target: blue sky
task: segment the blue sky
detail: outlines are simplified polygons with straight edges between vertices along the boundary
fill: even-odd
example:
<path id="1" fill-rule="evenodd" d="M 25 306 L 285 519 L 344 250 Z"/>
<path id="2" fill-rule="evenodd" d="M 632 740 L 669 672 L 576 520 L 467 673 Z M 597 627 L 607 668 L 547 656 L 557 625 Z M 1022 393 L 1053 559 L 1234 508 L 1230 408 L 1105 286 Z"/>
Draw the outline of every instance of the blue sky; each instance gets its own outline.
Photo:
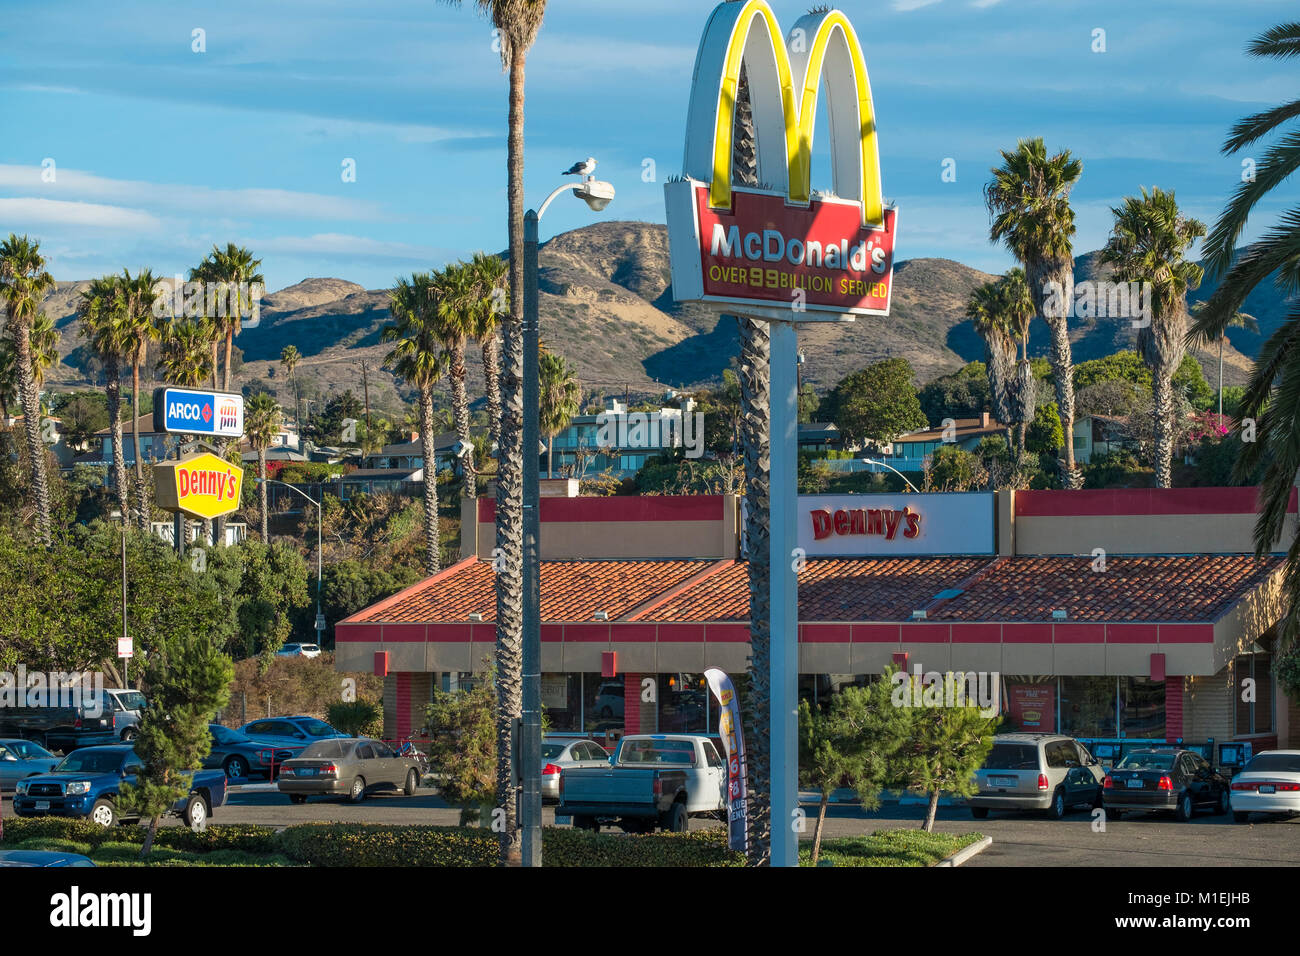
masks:
<path id="1" fill-rule="evenodd" d="M 427 0 L 230 0 L 178 3 L 159 0 L 7 0 L 0 24 L 0 229 L 39 236 L 57 279 L 81 279 L 126 266 L 172 274 L 195 265 L 215 242 L 239 241 L 259 255 L 271 290 L 310 276 L 336 276 L 373 288 L 479 249 L 505 248 L 505 83 L 489 25 L 473 11 Z M 1079 228 L 1076 252 L 1105 242 L 1112 206 L 1141 185 L 1174 188 L 1185 211 L 1212 223 L 1241 173 L 1241 158 L 1218 153 L 1228 127 L 1242 115 L 1298 96 L 1300 65 L 1248 59 L 1243 48 L 1259 31 L 1296 14 L 1283 0 L 1090 0 L 842 0 L 864 44 L 879 123 L 884 190 L 900 207 L 899 257 L 946 256 L 995 272 L 1010 266 L 1009 256 L 989 244 L 980 190 L 999 151 L 1023 135 L 1044 135 L 1050 149 L 1069 148 L 1084 160 L 1084 175 L 1074 194 Z M 684 117 L 696 45 L 711 4 L 705 0 L 553 0 L 527 68 L 526 190 L 536 205 L 572 161 L 593 154 L 619 194 L 603 217 L 663 222 L 662 179 L 680 170 Z M 543 221 L 543 238 L 593 221 L 584 204 L 561 198 Z M 809 4 L 772 0 L 787 27 Z M 1286 195 L 1251 221 L 1251 236 L 1269 224 Z M 945 157 L 956 161 L 956 183 L 940 179 Z M 356 160 L 356 182 L 342 182 L 343 160 Z M 191 50 L 195 28 L 205 30 L 206 53 Z M 1106 53 L 1092 52 L 1095 29 L 1105 30 Z M 645 159 L 654 159 L 657 182 L 642 181 Z M 41 180 L 46 159 L 54 160 L 54 183 Z"/>

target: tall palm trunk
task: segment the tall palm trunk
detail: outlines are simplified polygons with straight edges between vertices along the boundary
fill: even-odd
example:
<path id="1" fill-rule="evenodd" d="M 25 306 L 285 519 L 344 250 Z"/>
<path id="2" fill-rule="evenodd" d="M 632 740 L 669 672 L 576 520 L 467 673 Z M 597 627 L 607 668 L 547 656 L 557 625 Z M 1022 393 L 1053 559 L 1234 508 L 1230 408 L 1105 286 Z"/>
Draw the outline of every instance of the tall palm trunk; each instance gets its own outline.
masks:
<path id="1" fill-rule="evenodd" d="M 481 349 L 485 381 L 485 392 L 487 403 L 489 423 L 489 434 L 491 442 L 496 443 L 500 440 L 501 395 L 500 388 L 500 344 L 496 331 L 494 331 L 482 342 Z"/>
<path id="2" fill-rule="evenodd" d="M 1154 455 L 1155 487 L 1160 488 L 1172 488 L 1172 456 L 1174 441 L 1174 429 L 1173 425 L 1174 411 L 1172 380 L 1172 373 L 1163 369 L 1156 377 L 1154 392 Z"/>
<path id="3" fill-rule="evenodd" d="M 261 536 L 263 543 L 269 543 L 268 524 L 268 496 L 266 451 L 265 447 L 258 447 L 258 471 L 260 479 L 259 486 L 261 521 Z"/>
<path id="4" fill-rule="evenodd" d="M 212 355 L 212 387 L 214 391 L 219 389 L 218 369 L 219 369 L 219 353 L 220 342 L 219 338 L 214 338 L 211 345 Z"/>
<path id="5" fill-rule="evenodd" d="M 1186 311 L 1184 299 L 1170 302 L 1161 302 L 1147 327 L 1140 330 L 1138 348 L 1153 370 L 1154 428 L 1154 465 L 1156 488 L 1172 488 L 1172 458 L 1175 441 L 1175 412 L 1172 379 L 1184 356 L 1184 338 L 1186 330 Z"/>
<path id="6" fill-rule="evenodd" d="M 547 435 L 547 479 L 553 478 L 553 435 Z"/>
<path id="7" fill-rule="evenodd" d="M 500 862 L 507 866 L 519 866 L 522 859 L 522 835 L 518 827 L 515 797 L 511 784 L 513 759 L 512 728 L 522 715 L 523 572 L 522 479 L 525 457 L 522 444 L 523 404 L 522 398 L 523 350 L 523 150 L 525 55 L 522 49 L 514 48 L 509 70 L 508 194 L 511 299 L 509 315 L 503 321 L 502 413 L 500 425 L 496 544 L 502 557 L 496 575 L 497 618 L 496 673 L 498 702 L 497 723 L 497 807 L 504 816 L 500 837 Z M 536 468 L 536 455 L 528 455 Z"/>
<path id="8" fill-rule="evenodd" d="M 751 644 L 745 735 L 750 782 L 748 860 L 754 867 L 771 864 L 770 691 L 771 638 L 770 627 L 770 456 L 771 432 L 770 333 L 767 323 L 740 316 L 740 377 L 742 408 L 741 432 L 746 478 L 746 524 Z M 741 185 L 758 185 L 756 138 L 747 72 L 742 68 L 736 106 L 733 157 L 734 180 Z"/>
<path id="9" fill-rule="evenodd" d="M 37 537 L 46 548 L 52 544 L 50 495 L 47 481 L 45 449 L 40 437 L 40 415 L 38 391 L 35 383 L 29 323 L 19 322 L 13 329 L 16 345 L 20 400 L 24 416 L 24 429 L 30 462 L 33 494 L 36 506 Z"/>
<path id="10" fill-rule="evenodd" d="M 139 418 L 140 367 L 143 356 L 138 353 L 132 357 L 132 407 L 133 419 L 132 423 L 134 462 L 134 471 L 140 520 L 142 529 L 148 531 L 150 514 L 148 492 L 144 476 L 140 439 Z"/>
<path id="11" fill-rule="evenodd" d="M 433 431 L 433 404 L 432 387 L 426 383 L 420 386 L 420 405 L 421 439 L 423 459 L 424 523 L 425 551 L 425 570 L 428 575 L 436 574 L 440 569 L 438 518 L 438 497 L 436 483 L 437 464 Z"/>
<path id="12" fill-rule="evenodd" d="M 458 438 L 463 445 L 471 447 L 461 456 L 463 477 L 462 488 L 462 498 L 476 498 L 476 472 L 473 449 L 470 445 L 470 425 L 469 406 L 466 385 L 465 347 L 459 343 L 452 346 L 451 353 L 450 374 L 452 390 L 453 411 Z"/>
<path id="13" fill-rule="evenodd" d="M 124 438 L 121 417 L 121 394 L 120 369 L 115 358 L 109 357 L 105 363 L 107 409 L 110 420 L 110 440 L 112 445 L 113 479 L 121 516 L 124 526 L 130 524 L 129 513 L 128 476 L 125 460 L 123 442 Z"/>
<path id="14" fill-rule="evenodd" d="M 234 332 L 233 325 L 227 324 L 225 332 L 225 340 L 224 363 L 222 377 L 223 382 L 222 391 L 229 391 L 230 385 L 232 352 L 233 346 L 233 336 Z"/>
<path id="15" fill-rule="evenodd" d="M 1061 468 L 1063 487 L 1070 489 L 1082 488 L 1083 474 L 1076 469 L 1073 443 L 1074 393 L 1072 378 L 1072 358 L 1068 330 L 1068 314 L 1073 297 L 1073 262 L 1068 259 L 1026 263 L 1027 280 L 1036 311 L 1043 317 L 1051 332 L 1050 362 L 1054 371 L 1056 399 L 1063 432 L 1064 456 L 1059 462 Z M 1064 292 L 1059 309 L 1043 310 L 1046 299 L 1046 285 L 1049 281 Z"/>

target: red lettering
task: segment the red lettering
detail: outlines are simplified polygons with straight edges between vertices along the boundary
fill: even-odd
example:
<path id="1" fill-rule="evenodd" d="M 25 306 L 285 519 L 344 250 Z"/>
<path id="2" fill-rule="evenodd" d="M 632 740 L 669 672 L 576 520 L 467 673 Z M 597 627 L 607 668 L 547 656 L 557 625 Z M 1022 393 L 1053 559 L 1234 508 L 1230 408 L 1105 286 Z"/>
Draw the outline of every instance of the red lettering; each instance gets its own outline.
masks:
<path id="1" fill-rule="evenodd" d="M 814 539 L 820 540 L 828 536 L 832 533 L 832 518 L 829 509 L 817 509 L 810 512 L 813 527 Z"/>
<path id="2" fill-rule="evenodd" d="M 850 512 L 851 519 L 850 528 L 850 534 L 866 534 L 866 514 L 864 509 L 856 509 Z"/>
<path id="3" fill-rule="evenodd" d="M 180 498 L 188 497 L 189 492 L 189 474 L 184 468 L 177 469 L 178 493 Z"/>
<path id="4" fill-rule="evenodd" d="M 848 512 L 841 510 L 837 510 L 834 514 L 834 529 L 836 534 L 841 535 L 847 535 L 849 532 L 849 517 Z"/>
<path id="5" fill-rule="evenodd" d="M 884 534 L 884 525 L 882 515 L 882 511 L 878 509 L 871 509 L 867 511 L 867 534 Z"/>
<path id="6" fill-rule="evenodd" d="M 893 540 L 897 532 L 902 514 L 901 512 L 891 509 L 882 512 L 886 522 L 886 540 Z"/>
<path id="7" fill-rule="evenodd" d="M 908 525 L 904 533 L 904 538 L 914 538 L 918 536 L 921 517 L 919 513 L 910 511 L 910 508 L 904 508 L 904 516 Z"/>

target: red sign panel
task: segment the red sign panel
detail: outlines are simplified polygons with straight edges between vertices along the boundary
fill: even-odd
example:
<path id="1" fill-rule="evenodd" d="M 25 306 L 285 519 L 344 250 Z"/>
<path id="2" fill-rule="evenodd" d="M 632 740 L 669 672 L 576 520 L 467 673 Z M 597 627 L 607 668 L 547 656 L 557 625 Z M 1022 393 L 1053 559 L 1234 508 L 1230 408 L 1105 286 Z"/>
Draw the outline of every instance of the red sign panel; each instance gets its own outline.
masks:
<path id="1" fill-rule="evenodd" d="M 778 304 L 782 306 L 848 313 L 887 314 L 890 302 L 895 235 L 896 209 L 886 208 L 883 229 L 863 228 L 859 203 L 840 200 L 814 200 L 806 207 L 791 205 L 780 195 L 735 189 L 730 212 L 710 209 L 708 185 L 692 184 L 697 217 L 704 296 L 713 298 Z"/>
<path id="2" fill-rule="evenodd" d="M 1008 683 L 1008 709 L 1014 727 L 1023 732 L 1056 733 L 1056 687 L 1055 683 L 1019 684 Z"/>

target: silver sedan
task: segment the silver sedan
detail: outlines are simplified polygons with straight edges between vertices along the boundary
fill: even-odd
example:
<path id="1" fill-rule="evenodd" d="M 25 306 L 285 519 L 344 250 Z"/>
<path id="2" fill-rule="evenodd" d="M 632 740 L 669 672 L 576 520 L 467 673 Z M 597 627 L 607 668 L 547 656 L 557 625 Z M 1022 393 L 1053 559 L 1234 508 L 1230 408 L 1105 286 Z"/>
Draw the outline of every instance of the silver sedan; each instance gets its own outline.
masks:
<path id="1" fill-rule="evenodd" d="M 609 765 L 609 754 L 599 745 L 589 740 L 578 739 L 569 741 L 553 740 L 544 740 L 541 747 L 543 760 L 541 792 L 544 802 L 559 801 L 559 782 L 562 770 L 570 768 L 581 768 L 605 766 Z"/>
<path id="2" fill-rule="evenodd" d="M 0 790 L 13 790 L 19 780 L 39 774 L 49 773 L 60 759 L 33 742 L 20 739 L 1 739 L 0 744 Z"/>

